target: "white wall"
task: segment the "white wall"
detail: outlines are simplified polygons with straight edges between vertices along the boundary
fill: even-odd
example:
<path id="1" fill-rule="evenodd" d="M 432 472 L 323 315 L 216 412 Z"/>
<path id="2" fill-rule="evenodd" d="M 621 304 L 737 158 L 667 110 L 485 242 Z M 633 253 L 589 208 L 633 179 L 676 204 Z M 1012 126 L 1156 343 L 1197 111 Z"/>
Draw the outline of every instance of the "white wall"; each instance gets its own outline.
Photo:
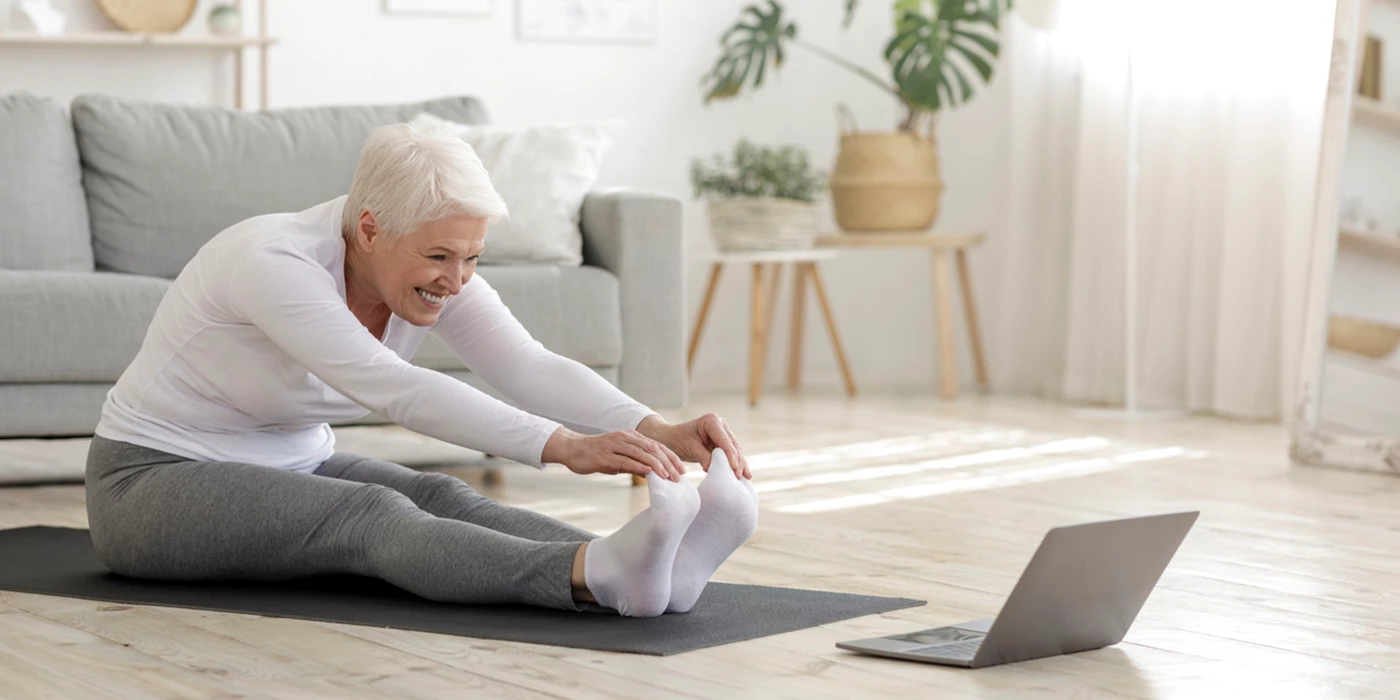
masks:
<path id="1" fill-rule="evenodd" d="M 522 42 L 515 36 L 515 0 L 497 0 L 493 17 L 428 18 L 385 15 L 378 0 L 273 0 L 268 25 L 281 42 L 271 51 L 271 106 L 280 107 L 334 103 L 403 101 L 464 92 L 484 98 L 494 122 L 505 124 L 620 117 L 631 125 L 607 159 L 600 185 L 635 185 L 672 192 L 686 200 L 688 319 L 693 319 L 708 268 L 699 258 L 711 250 L 702 206 L 690 199 L 688 167 L 691 157 L 726 150 L 742 135 L 766 143 L 791 142 L 807 147 L 817 163 L 829 168 L 837 146 L 835 103 L 846 102 L 865 129 L 892 129 L 899 111 L 880 91 L 842 70 L 794 48 L 784 69 L 759 91 L 734 101 L 702 106 L 699 81 L 716 56 L 717 38 L 747 2 L 743 0 L 661 0 L 659 40 L 651 45 Z M 926 257 L 893 251 L 852 253 L 822 268 L 857 382 L 862 389 L 934 390 L 935 365 L 929 265 Z M 230 104 L 232 87 L 228 60 L 196 52 L 0 47 L 0 93 L 23 89 L 67 99 L 80 92 L 105 92 L 143 99 Z M 946 190 L 940 226 L 947 231 L 987 227 L 992 221 L 1005 156 L 1006 94 L 999 81 L 969 106 L 944 117 L 939 133 Z M 736 390 L 745 386 L 748 271 L 733 267 L 723 281 L 696 367 L 692 391 Z M 849 30 L 840 29 L 841 3 L 793 0 L 788 3 L 804 37 L 884 74 L 880 53 L 891 32 L 888 2 L 866 2 Z M 808 315 L 805 372 L 807 387 L 839 388 L 839 375 L 817 316 Z M 785 283 L 769 369 L 769 385 L 780 386 L 784 376 L 789 285 Z M 88 0 L 53 0 L 70 15 L 70 31 L 111 27 Z M 183 31 L 203 34 L 209 0 L 203 0 L 196 18 Z M 970 362 L 960 335 L 960 376 L 970 378 Z M 0 0 L 3 18 L 9 19 L 8 0 Z"/>

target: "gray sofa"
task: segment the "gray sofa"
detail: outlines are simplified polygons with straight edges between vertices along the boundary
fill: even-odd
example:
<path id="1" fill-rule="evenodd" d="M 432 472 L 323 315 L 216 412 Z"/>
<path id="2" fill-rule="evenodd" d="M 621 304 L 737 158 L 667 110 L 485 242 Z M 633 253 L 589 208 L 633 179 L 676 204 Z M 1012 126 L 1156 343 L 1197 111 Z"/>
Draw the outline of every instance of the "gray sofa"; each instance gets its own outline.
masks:
<path id="1" fill-rule="evenodd" d="M 23 93 L 0 97 L 0 437 L 91 436 L 107 392 L 137 353 L 159 302 L 174 278 L 202 244 L 228 225 L 257 214 L 299 210 L 345 193 L 363 142 L 372 126 L 406 120 L 424 110 L 455 122 L 480 123 L 487 119 L 481 103 L 468 97 L 392 105 L 305 108 L 249 113 L 224 109 L 127 101 L 105 96 L 79 96 L 68 109 L 52 100 Z M 482 265 L 478 268 L 531 333 L 550 349 L 588 365 L 638 400 L 659 409 L 684 403 L 681 210 L 676 198 L 629 189 L 590 193 L 580 214 L 584 240 L 584 266 Z M 489 390 L 433 335 L 411 361 Z M 374 414 L 354 423 L 383 423 Z"/>

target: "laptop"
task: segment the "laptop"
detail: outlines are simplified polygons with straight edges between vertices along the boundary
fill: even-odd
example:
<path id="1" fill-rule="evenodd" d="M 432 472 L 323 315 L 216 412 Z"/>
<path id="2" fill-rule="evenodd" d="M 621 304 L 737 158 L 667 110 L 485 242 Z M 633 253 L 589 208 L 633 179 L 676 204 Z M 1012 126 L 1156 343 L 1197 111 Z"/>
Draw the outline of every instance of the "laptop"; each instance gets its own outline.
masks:
<path id="1" fill-rule="evenodd" d="M 1165 569 L 1199 515 L 1199 510 L 1057 527 L 1048 532 L 997 617 L 909 633 L 836 643 L 837 648 L 868 654 L 961 667 L 977 668 L 1090 650 L 1120 643 Z"/>

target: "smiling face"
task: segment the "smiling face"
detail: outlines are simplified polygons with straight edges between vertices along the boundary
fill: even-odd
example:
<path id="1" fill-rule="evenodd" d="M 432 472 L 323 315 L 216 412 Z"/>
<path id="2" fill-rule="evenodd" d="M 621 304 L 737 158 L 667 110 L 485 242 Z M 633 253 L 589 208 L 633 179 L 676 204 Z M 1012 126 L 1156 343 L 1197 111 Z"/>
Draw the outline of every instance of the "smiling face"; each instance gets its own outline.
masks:
<path id="1" fill-rule="evenodd" d="M 458 216 L 433 221 L 395 239 L 387 239 L 378 228 L 371 213 L 363 212 L 357 232 L 349 241 L 350 249 L 346 259 L 347 299 L 352 310 L 368 310 L 387 306 L 388 311 L 417 326 L 432 326 L 449 298 L 459 293 L 474 273 L 477 261 L 483 249 L 488 222 L 484 217 Z"/>

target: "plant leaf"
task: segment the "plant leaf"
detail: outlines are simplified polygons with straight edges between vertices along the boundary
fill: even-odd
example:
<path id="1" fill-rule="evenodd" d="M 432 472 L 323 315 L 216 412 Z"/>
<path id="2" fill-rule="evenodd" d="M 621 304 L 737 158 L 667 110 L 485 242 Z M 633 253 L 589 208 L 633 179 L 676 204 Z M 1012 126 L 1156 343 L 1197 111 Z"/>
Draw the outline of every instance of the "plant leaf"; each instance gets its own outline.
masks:
<path id="1" fill-rule="evenodd" d="M 956 64 L 950 61 L 944 64 L 945 71 L 952 74 L 959 85 L 961 92 L 959 101 L 968 101 L 973 95 L 973 88 L 970 82 Z"/>
<path id="2" fill-rule="evenodd" d="M 843 28 L 850 26 L 859 0 L 846 0 L 843 22 L 842 24 Z"/>
<path id="3" fill-rule="evenodd" d="M 767 0 L 766 5 L 748 5 L 741 11 L 739 19 L 720 37 L 721 53 L 710 71 L 701 81 L 706 91 L 705 102 L 732 97 L 740 93 L 749 82 L 752 74 L 752 86 L 756 88 L 762 85 L 770 60 L 775 70 L 781 67 L 784 58 L 783 42 L 796 38 L 796 25 L 785 19 L 783 7 L 775 0 Z"/>
<path id="4" fill-rule="evenodd" d="M 951 48 L 955 50 L 974 67 L 982 78 L 984 82 L 990 81 L 993 70 L 992 64 L 971 48 L 954 41 L 951 44 Z"/>
<path id="5" fill-rule="evenodd" d="M 885 59 L 890 66 L 899 94 L 910 108 L 934 111 L 955 106 L 973 97 L 975 90 L 966 71 L 968 65 L 975 70 L 984 83 L 990 81 L 993 73 L 992 59 L 998 57 L 1000 46 L 995 37 L 1004 8 L 1009 7 L 1011 0 L 895 0 L 895 35 L 885 47 Z M 951 60 L 954 55 L 966 61 L 966 67 Z"/>
<path id="6" fill-rule="evenodd" d="M 954 28 L 952 33 L 955 38 L 964 38 L 977 44 L 990 55 L 994 57 L 998 56 L 999 52 L 999 43 L 995 40 L 981 34 L 967 31 L 960 28 Z"/>

